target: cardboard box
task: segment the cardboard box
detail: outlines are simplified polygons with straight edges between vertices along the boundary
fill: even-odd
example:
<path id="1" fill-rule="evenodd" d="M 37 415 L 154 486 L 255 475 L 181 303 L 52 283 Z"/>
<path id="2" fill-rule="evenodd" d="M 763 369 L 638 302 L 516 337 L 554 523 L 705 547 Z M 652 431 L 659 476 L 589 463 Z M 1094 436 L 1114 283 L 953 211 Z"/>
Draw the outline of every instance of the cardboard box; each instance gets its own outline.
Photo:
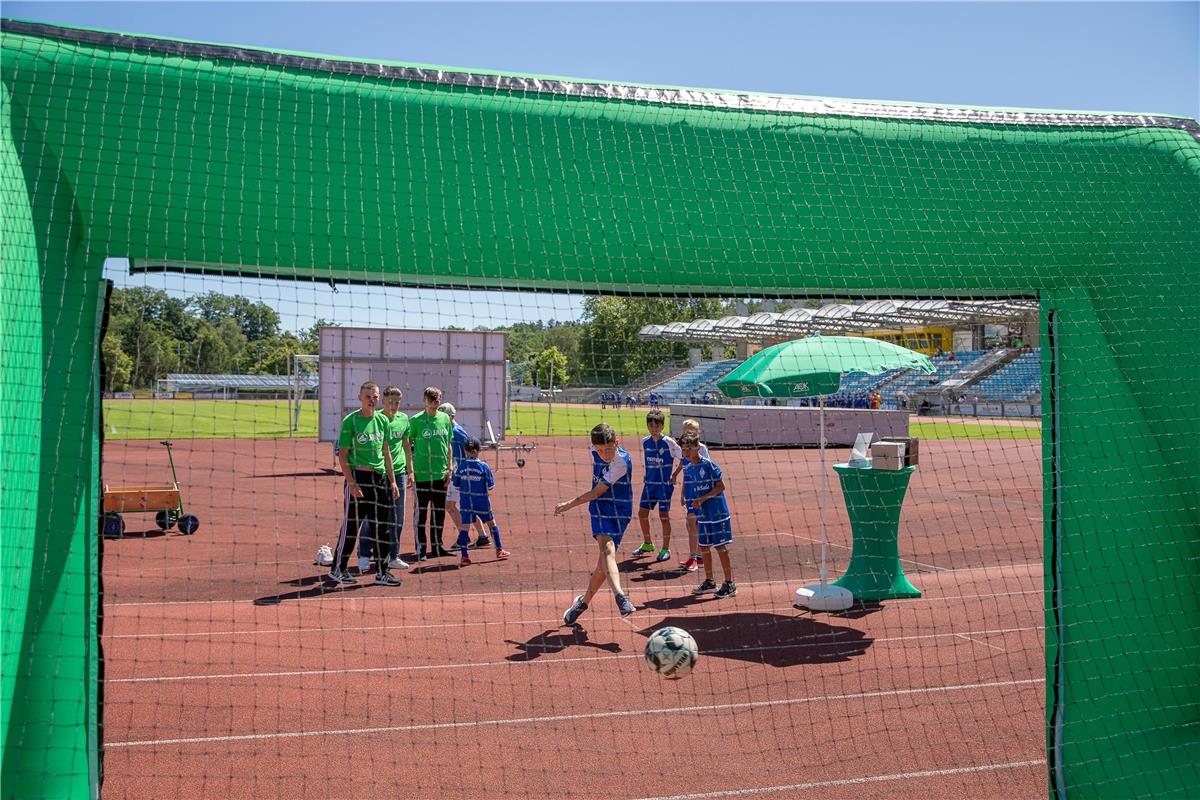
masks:
<path id="1" fill-rule="evenodd" d="M 898 470 L 902 468 L 905 456 L 906 444 L 902 442 L 882 440 L 871 445 L 872 469 Z"/>
<path id="2" fill-rule="evenodd" d="M 890 442 L 901 443 L 905 445 L 904 451 L 902 456 L 903 462 L 903 466 L 916 466 L 919 461 L 919 439 L 916 437 L 907 437 L 890 436 L 881 438 L 880 442 Z"/>

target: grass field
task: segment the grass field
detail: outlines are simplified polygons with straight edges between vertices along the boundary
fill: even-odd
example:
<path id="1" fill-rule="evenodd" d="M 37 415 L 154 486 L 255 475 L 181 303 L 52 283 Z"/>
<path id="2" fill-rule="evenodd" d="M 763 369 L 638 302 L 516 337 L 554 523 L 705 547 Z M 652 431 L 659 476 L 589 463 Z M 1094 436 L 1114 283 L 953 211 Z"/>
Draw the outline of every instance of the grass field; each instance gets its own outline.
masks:
<path id="1" fill-rule="evenodd" d="M 121 440 L 280 438 L 289 436 L 286 400 L 195 400 L 106 400 L 104 404 L 105 439 Z M 620 436 L 639 436 L 645 433 L 645 409 L 610 409 L 602 411 L 594 406 L 558 405 L 549 410 L 545 404 L 512 403 L 507 433 L 525 436 L 546 436 L 549 418 L 551 436 L 586 436 L 591 427 L 602 421 L 611 424 Z M 1042 433 L 1038 421 L 1013 421 L 938 419 L 914 419 L 910 423 L 910 435 L 933 440 L 958 440 L 1038 439 Z M 299 430 L 291 435 L 301 438 L 315 438 L 317 434 L 317 401 L 305 401 L 301 412 Z"/>

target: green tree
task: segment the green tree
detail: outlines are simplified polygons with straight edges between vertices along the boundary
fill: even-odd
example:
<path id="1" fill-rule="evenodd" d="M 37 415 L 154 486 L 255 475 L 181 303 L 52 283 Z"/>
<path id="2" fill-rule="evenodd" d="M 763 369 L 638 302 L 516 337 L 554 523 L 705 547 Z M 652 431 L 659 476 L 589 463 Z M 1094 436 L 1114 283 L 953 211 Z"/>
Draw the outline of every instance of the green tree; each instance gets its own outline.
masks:
<path id="1" fill-rule="evenodd" d="M 286 375 L 288 371 L 288 360 L 290 356 L 302 351 L 300 340 L 293 334 L 289 332 L 266 340 L 250 342 L 246 350 L 253 354 L 254 361 L 247 370 L 250 374 L 273 375 Z"/>
<path id="2" fill-rule="evenodd" d="M 551 346 L 543 350 L 533 361 L 533 375 L 538 385 L 549 388 L 551 385 L 556 388 L 562 387 L 569 383 L 570 379 L 567 357 L 555 346 Z"/>
<path id="3" fill-rule="evenodd" d="M 620 386 L 672 360 L 683 360 L 687 355 L 688 343 L 638 340 L 638 332 L 646 325 L 690 321 L 700 318 L 719 318 L 728 312 L 727 306 L 718 299 L 655 298 L 631 298 L 599 296 L 585 299 L 578 363 L 583 385 Z"/>
<path id="4" fill-rule="evenodd" d="M 188 300 L 188 306 L 195 309 L 200 319 L 215 324 L 225 318 L 231 318 L 236 321 L 247 340 L 252 341 L 266 340 L 278 334 L 280 321 L 278 313 L 266 304 L 252 301 L 239 295 L 224 295 L 214 291 Z"/>
<path id="5" fill-rule="evenodd" d="M 209 322 L 201 321 L 198 326 L 198 330 L 190 345 L 191 358 L 189 367 L 192 371 L 202 374 L 222 374 L 231 372 L 234 362 L 227 339 Z"/>
<path id="6" fill-rule="evenodd" d="M 155 388 L 157 380 L 169 373 L 179 371 L 182 345 L 177 339 L 161 331 L 154 325 L 142 325 L 137 331 L 130 356 L 133 364 L 131 378 L 131 382 L 134 388 L 150 389 Z"/>
<path id="7" fill-rule="evenodd" d="M 104 384 L 101 390 L 110 392 L 121 391 L 126 391 L 130 389 L 130 380 L 133 369 L 133 360 L 123 349 L 120 336 L 108 331 L 101 344 L 101 357 L 104 368 Z"/>

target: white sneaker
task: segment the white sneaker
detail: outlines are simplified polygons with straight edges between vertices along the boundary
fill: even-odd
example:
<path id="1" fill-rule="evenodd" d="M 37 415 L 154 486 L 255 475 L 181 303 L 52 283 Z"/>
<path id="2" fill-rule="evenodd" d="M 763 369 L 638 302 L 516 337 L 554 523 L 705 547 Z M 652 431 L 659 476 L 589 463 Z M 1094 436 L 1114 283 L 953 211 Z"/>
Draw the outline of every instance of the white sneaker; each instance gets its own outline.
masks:
<path id="1" fill-rule="evenodd" d="M 409 564 L 398 557 L 396 557 L 389 562 L 389 568 L 396 569 L 405 569 L 409 567 Z"/>
<path id="2" fill-rule="evenodd" d="M 360 574 L 364 574 L 371 571 L 371 560 L 368 558 L 360 556 L 358 560 L 358 566 Z"/>

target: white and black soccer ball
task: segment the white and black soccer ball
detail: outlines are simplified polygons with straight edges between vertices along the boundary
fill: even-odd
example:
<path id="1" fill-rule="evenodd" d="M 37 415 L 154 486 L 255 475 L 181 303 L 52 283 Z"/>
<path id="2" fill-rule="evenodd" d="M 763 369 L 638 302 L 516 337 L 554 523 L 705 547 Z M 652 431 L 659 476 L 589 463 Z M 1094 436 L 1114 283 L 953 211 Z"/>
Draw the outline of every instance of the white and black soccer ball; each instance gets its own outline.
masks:
<path id="1" fill-rule="evenodd" d="M 685 630 L 675 627 L 663 627 L 653 632 L 645 645 L 645 658 L 651 669 L 666 679 L 680 679 L 691 673 L 699 657 L 698 647 L 693 637 Z"/>

